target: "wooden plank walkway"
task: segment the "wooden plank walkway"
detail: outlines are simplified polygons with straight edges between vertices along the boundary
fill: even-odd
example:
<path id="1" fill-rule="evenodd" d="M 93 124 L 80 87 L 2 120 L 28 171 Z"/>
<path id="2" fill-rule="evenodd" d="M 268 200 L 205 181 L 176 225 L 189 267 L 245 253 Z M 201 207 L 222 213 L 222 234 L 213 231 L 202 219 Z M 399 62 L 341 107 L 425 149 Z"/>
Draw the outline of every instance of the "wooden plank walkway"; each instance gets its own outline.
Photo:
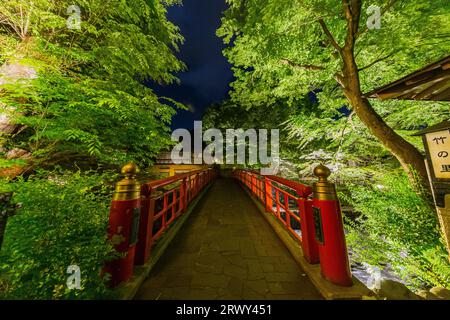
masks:
<path id="1" fill-rule="evenodd" d="M 156 265 L 136 296 L 136 299 L 151 300 L 169 300 L 173 299 L 188 300 L 200 299 L 211 300 L 292 299 L 322 299 L 320 295 L 301 268 L 296 263 L 284 245 L 246 194 L 233 179 L 223 178 L 216 181 L 208 193 L 195 209 L 189 219 Z"/>

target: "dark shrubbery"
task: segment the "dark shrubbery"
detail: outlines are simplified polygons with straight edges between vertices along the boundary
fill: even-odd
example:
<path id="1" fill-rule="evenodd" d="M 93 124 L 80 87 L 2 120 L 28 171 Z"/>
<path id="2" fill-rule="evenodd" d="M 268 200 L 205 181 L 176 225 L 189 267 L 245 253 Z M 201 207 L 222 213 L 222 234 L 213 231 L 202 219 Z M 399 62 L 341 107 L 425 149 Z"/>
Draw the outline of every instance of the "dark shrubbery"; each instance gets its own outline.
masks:
<path id="1" fill-rule="evenodd" d="M 104 261 L 113 256 L 113 249 L 107 241 L 108 209 L 111 201 L 111 184 L 105 182 L 113 176 L 109 174 L 58 172 L 42 172 L 25 180 L 21 180 L 4 186 L 14 193 L 12 202 L 21 205 L 16 214 L 8 219 L 3 247 L 0 253 L 0 296 L 11 299 L 83 299 L 108 297 L 110 294 L 99 274 Z M 69 290 L 66 284 L 68 276 L 67 269 L 71 265 L 78 265 L 81 270 L 81 290 Z"/>

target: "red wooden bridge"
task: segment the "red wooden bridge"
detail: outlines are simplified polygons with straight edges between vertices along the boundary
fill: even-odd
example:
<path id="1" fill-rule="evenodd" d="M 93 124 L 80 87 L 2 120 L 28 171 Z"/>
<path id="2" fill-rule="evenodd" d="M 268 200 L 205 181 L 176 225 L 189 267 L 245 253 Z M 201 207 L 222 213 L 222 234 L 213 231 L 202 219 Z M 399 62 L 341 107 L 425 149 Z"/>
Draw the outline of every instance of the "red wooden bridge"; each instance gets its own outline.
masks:
<path id="1" fill-rule="evenodd" d="M 104 270 L 111 274 L 111 285 L 121 292 L 126 292 L 125 297 L 140 299 L 284 299 L 359 298 L 367 294 L 367 289 L 351 276 L 341 213 L 334 185 L 326 179 L 330 173 L 326 167 L 320 166 L 314 170 L 319 180 L 311 186 L 274 176 L 262 176 L 258 172 L 249 170 L 236 170 L 229 174 L 221 173 L 211 168 L 180 175 L 157 181 L 141 184 L 136 179 L 137 167 L 130 164 L 121 169 L 126 178 L 117 184 L 111 208 L 109 237 L 117 250 L 123 253 L 123 257 L 107 264 Z"/>

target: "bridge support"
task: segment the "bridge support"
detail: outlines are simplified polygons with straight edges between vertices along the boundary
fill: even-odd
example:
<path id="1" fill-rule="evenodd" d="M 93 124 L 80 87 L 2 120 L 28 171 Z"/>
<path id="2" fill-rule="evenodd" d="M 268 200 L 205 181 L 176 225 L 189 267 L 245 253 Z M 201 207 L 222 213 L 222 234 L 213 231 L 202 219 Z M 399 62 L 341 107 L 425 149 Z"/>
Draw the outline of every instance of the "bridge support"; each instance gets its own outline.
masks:
<path id="1" fill-rule="evenodd" d="M 336 192 L 334 184 L 328 181 L 327 179 L 331 173 L 327 167 L 321 165 L 315 168 L 314 173 L 320 180 L 313 185 L 313 214 L 315 229 L 315 237 L 318 244 L 322 276 L 326 279 L 335 284 L 342 286 L 350 286 L 353 284 L 352 280 L 342 218 L 339 201 Z"/>

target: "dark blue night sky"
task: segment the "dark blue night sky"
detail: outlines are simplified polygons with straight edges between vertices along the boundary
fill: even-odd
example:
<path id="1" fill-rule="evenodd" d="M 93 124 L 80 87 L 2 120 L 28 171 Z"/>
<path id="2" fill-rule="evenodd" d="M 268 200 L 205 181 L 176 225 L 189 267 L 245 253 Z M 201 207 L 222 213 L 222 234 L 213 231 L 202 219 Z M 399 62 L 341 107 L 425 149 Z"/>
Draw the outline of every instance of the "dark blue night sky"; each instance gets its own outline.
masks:
<path id="1" fill-rule="evenodd" d="M 177 75 L 181 81 L 180 85 L 173 85 L 154 88 L 159 95 L 170 97 L 191 107 L 191 111 L 179 110 L 173 121 L 172 128 L 183 128 L 192 129 L 194 120 L 200 120 L 206 108 L 213 103 L 221 102 L 228 97 L 229 85 L 233 78 L 231 67 L 221 53 L 224 46 L 221 39 L 216 36 L 216 31 L 220 25 L 221 14 L 226 8 L 225 0 L 183 0 L 183 6 L 170 7 L 168 13 L 168 19 L 181 28 L 181 32 L 185 38 L 185 43 L 181 48 L 178 57 L 187 64 L 188 71 Z"/>

